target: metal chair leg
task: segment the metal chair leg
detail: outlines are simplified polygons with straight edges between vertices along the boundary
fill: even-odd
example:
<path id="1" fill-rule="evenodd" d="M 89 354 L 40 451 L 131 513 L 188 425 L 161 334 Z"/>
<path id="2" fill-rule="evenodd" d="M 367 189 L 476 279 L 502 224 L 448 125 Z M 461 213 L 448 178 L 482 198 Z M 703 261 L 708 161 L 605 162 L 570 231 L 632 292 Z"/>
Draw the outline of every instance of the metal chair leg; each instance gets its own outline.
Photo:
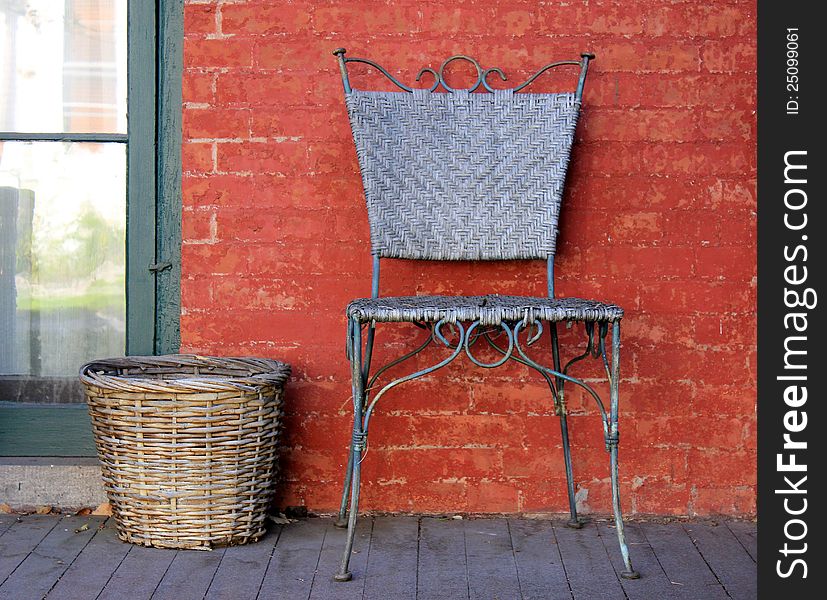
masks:
<path id="1" fill-rule="evenodd" d="M 361 330 L 358 323 L 351 323 L 350 356 L 354 410 L 354 420 L 352 437 L 350 449 L 349 468 L 352 472 L 350 483 L 350 509 L 347 521 L 347 534 L 345 546 L 339 570 L 334 576 L 334 580 L 342 582 L 352 580 L 352 574 L 349 570 L 349 565 L 355 533 L 360 487 L 361 465 L 361 459 L 366 440 L 366 433 L 363 428 L 363 416 L 364 382 L 361 366 Z M 340 511 L 340 518 L 344 517 Z"/>
<path id="2" fill-rule="evenodd" d="M 343 486 L 343 491 L 337 519 L 333 525 L 339 528 L 345 528 L 348 524 L 348 504 L 351 487 L 354 461 L 353 444 L 351 443 L 348 450 L 348 459 Z M 375 329 L 372 324 L 368 330 L 365 352 L 364 363 L 362 370 L 362 386 L 363 394 L 359 406 L 359 410 L 354 409 L 354 420 L 363 418 L 365 401 L 364 392 L 366 388 L 374 340 Z M 358 324 L 352 324 L 352 327 L 358 328 Z"/>
<path id="3" fill-rule="evenodd" d="M 582 528 L 582 523 L 579 519 L 577 514 L 572 465 L 570 444 L 568 432 L 567 419 L 565 412 L 560 415 L 560 420 L 561 434 L 564 456 L 570 514 L 570 518 L 567 524 L 570 528 Z M 561 369 L 561 363 L 559 349 L 557 323 L 552 323 L 550 329 L 551 333 L 554 370 L 559 372 Z M 558 377 L 554 383 L 559 395 L 563 386 L 563 380 Z"/>
<path id="4" fill-rule="evenodd" d="M 562 414 L 560 417 L 561 434 L 563 447 L 567 485 L 570 514 L 570 518 L 566 526 L 577 529 L 582 528 L 583 524 L 582 520 L 578 517 L 577 513 L 572 466 L 571 454 L 566 415 Z"/>
<path id="5" fill-rule="evenodd" d="M 612 496 L 613 509 L 617 535 L 624 564 L 626 570 L 621 573 L 621 577 L 628 579 L 636 579 L 640 577 L 639 573 L 632 568 L 628 547 L 626 540 L 620 502 L 618 466 L 618 417 L 620 364 L 620 323 L 616 320 L 613 324 L 612 339 L 612 359 L 610 385 L 611 399 L 610 426 L 608 436 L 606 441 L 610 451 Z"/>
<path id="6" fill-rule="evenodd" d="M 360 484 L 361 467 L 360 463 L 362 451 L 361 445 L 354 450 L 354 455 L 353 476 L 351 486 L 350 511 L 348 517 L 346 543 L 338 572 L 334 576 L 334 580 L 338 582 L 350 581 L 353 575 L 349 569 L 349 562 L 351 557 L 357 519 Z M 354 431 L 354 437 L 359 436 L 364 440 L 364 433 Z"/>
<path id="7" fill-rule="evenodd" d="M 353 445 L 351 442 L 348 452 L 348 458 L 345 476 L 343 486 L 343 491 L 337 520 L 334 522 L 334 526 L 341 528 L 347 527 L 348 521 L 348 502 L 351 488 L 351 484 L 353 473 L 354 460 L 353 451 Z M 361 418 L 354 413 L 354 419 Z"/>

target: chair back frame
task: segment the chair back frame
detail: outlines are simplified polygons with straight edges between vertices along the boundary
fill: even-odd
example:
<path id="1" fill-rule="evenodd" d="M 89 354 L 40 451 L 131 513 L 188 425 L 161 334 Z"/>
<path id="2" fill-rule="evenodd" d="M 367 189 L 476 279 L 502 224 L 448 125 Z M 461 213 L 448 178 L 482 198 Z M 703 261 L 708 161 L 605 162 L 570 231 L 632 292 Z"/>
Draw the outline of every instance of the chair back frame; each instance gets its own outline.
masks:
<path id="1" fill-rule="evenodd" d="M 483 69 L 475 59 L 465 55 L 454 55 L 443 61 L 438 70 L 428 67 L 421 69 L 415 78 L 418 83 L 426 73 L 433 77 L 434 81 L 430 88 L 424 88 L 429 92 L 434 92 L 441 86 L 447 93 L 472 93 L 482 88 L 490 94 L 496 94 L 496 90 L 488 83 L 488 78 L 494 73 L 503 81 L 507 80 L 506 76 L 500 68 L 494 67 Z M 402 91 L 416 95 L 415 89 L 403 84 L 379 64 L 369 59 L 346 56 L 345 48 L 338 48 L 333 53 L 337 58 L 345 95 L 350 95 L 355 90 L 351 85 L 347 66 L 351 63 L 365 64 L 377 70 Z M 527 87 L 545 72 L 563 66 L 579 66 L 578 82 L 574 96 L 578 107 L 581 100 L 590 61 L 594 59 L 594 54 L 583 52 L 580 60 L 567 60 L 554 62 L 544 66 L 524 82 L 509 91 L 517 93 Z M 470 87 L 463 89 L 454 88 L 445 82 L 445 69 L 450 63 L 460 60 L 467 61 L 473 65 L 477 74 L 476 82 Z M 371 291 L 371 296 L 375 298 L 379 296 L 380 264 L 381 254 L 374 249 Z M 546 258 L 547 268 L 547 292 L 549 298 L 554 298 L 554 252 L 550 252 Z"/>

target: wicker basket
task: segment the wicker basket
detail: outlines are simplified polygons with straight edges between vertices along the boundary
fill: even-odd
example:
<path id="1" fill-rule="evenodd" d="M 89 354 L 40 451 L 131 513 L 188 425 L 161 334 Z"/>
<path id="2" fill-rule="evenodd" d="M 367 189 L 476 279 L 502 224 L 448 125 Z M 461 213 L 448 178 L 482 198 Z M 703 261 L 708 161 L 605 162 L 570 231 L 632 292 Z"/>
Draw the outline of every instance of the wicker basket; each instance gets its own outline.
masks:
<path id="1" fill-rule="evenodd" d="M 92 362 L 81 367 L 80 378 L 85 387 L 98 455 L 101 461 L 104 484 L 122 540 L 145 546 L 207 549 L 215 545 L 241 544 L 258 539 L 265 531 L 266 512 L 272 500 L 276 471 L 277 445 L 281 423 L 282 390 L 291 368 L 277 361 L 252 358 L 224 358 L 184 355 L 111 358 Z"/>

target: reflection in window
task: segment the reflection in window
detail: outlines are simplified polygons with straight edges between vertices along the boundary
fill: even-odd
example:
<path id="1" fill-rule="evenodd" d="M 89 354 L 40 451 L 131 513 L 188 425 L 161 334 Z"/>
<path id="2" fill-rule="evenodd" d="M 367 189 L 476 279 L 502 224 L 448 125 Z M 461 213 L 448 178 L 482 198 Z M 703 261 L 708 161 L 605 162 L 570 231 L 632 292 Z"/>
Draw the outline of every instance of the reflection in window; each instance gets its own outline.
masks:
<path id="1" fill-rule="evenodd" d="M 0 0 L 0 131 L 29 132 L 126 133 L 126 0 Z"/>
<path id="2" fill-rule="evenodd" d="M 94 357 L 123 355 L 125 347 L 125 149 L 121 144 L 44 142 L 0 142 L 0 341 L 0 374 L 39 376 L 74 376 L 80 364 Z"/>

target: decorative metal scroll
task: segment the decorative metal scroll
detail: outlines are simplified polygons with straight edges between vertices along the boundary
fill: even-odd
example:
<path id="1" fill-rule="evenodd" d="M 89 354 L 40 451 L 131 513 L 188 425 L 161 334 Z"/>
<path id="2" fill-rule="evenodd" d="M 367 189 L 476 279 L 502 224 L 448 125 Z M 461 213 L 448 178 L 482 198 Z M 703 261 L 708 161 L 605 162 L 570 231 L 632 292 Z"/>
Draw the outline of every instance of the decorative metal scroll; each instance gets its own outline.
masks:
<path id="1" fill-rule="evenodd" d="M 420 82 L 423 76 L 428 74 L 435 80 L 430 88 L 422 88 L 432 92 L 436 91 L 440 86 L 446 91 L 452 93 L 459 91 L 474 92 L 481 87 L 492 94 L 496 90 L 489 84 L 488 79 L 494 73 L 503 81 L 507 81 L 507 75 L 498 67 L 483 68 L 477 60 L 467 55 L 458 54 L 445 59 L 437 70 L 430 67 L 424 67 L 417 74 L 415 81 Z M 467 88 L 455 88 L 447 84 L 445 77 L 446 68 L 450 63 L 461 60 L 468 62 L 476 69 L 476 79 L 473 85 Z M 332 53 L 339 58 L 341 68 L 345 74 L 345 65 L 349 63 L 361 63 L 373 67 L 404 92 L 412 92 L 416 89 L 402 83 L 376 62 L 365 58 L 345 57 L 345 49 L 339 48 Z M 593 59 L 595 55 L 588 53 L 581 53 L 581 61 L 567 60 L 554 62 L 544 66 L 523 83 L 513 88 L 505 88 L 518 93 L 535 81 L 540 75 L 554 68 L 562 66 L 586 66 L 589 60 Z"/>
<path id="2" fill-rule="evenodd" d="M 567 362 L 561 372 L 542 365 L 528 356 L 518 337 L 524 329 L 536 328 L 534 332 L 529 332 L 525 345 L 530 346 L 541 338 L 544 329 L 539 321 L 529 323 L 524 319 L 515 323 L 502 323 L 497 327 L 483 327 L 479 321 L 473 321 L 465 327 L 461 322 L 449 323 L 444 319 L 431 326 L 428 337 L 419 347 L 380 368 L 369 380 L 365 393 L 367 397 L 381 374 L 418 354 L 432 344 L 441 345 L 452 351 L 447 357 L 433 365 L 391 381 L 382 387 L 367 404 L 363 419 L 363 436 L 367 435 L 369 422 L 376 405 L 386 392 L 401 384 L 431 373 L 453 362 L 463 351 L 474 364 L 484 368 L 494 368 L 502 365 L 510 359 L 536 370 L 544 377 L 552 392 L 556 409 L 563 409 L 563 384 L 567 382 L 577 385 L 584 389 L 595 402 L 600 414 L 608 449 L 610 441 L 609 415 L 601 398 L 589 384 L 568 374 L 569 368 L 577 362 L 590 356 L 601 359 L 611 382 L 611 375 L 608 365 L 605 343 L 608 327 L 601 323 L 596 330 L 593 323 L 586 323 L 587 345 L 585 351 Z M 501 355 L 494 362 L 484 362 L 473 354 L 472 347 L 482 338 Z M 495 334 L 500 335 L 505 334 L 508 342 L 505 348 L 496 343 Z M 457 341 L 451 342 L 442 331 L 443 327 L 450 327 Z"/>

